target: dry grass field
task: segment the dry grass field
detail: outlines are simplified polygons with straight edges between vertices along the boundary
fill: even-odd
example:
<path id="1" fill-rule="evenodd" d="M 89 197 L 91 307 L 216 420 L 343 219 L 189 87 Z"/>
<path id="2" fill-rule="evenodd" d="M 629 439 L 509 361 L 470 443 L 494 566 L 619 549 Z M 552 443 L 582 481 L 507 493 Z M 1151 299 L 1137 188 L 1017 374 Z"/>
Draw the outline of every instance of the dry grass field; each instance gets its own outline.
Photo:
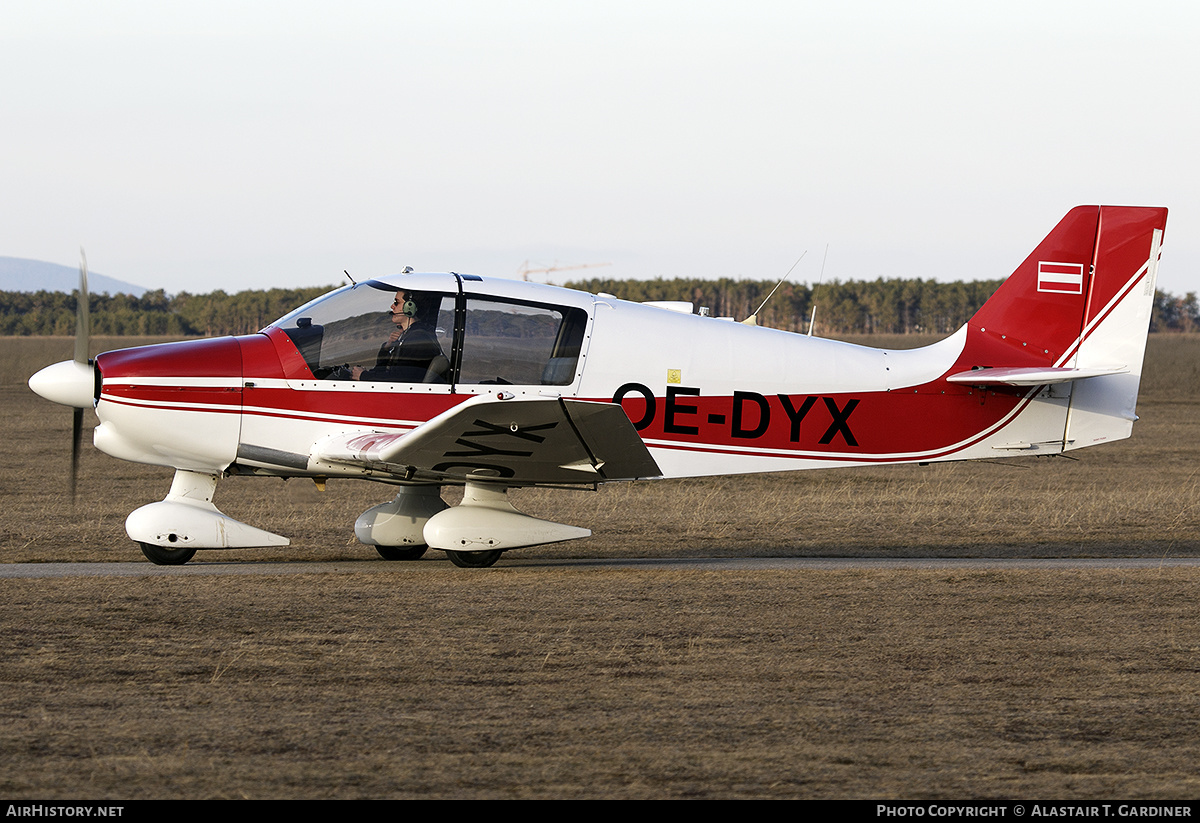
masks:
<path id="1" fill-rule="evenodd" d="M 229 514 L 294 538 L 288 550 L 201 553 L 194 562 L 251 563 L 263 559 L 360 561 L 344 573 L 195 577 L 149 566 L 144 577 L 0 580 L 0 618 L 8 641 L 0 647 L 0 795 L 12 798 L 1194 798 L 1200 795 L 1200 581 L 1196 570 L 1163 568 L 1135 571 L 733 571 L 565 567 L 554 560 L 599 557 L 1199 557 L 1200 336 L 1152 337 L 1134 438 L 1064 458 L 615 485 L 593 492 L 520 492 L 520 509 L 593 529 L 592 539 L 522 551 L 547 563 L 457 570 L 435 552 L 417 563 L 385 564 L 352 537 L 354 516 L 391 495 L 374 484 L 333 481 L 322 494 L 309 482 L 235 478 L 223 482 L 216 501 Z M 166 495 L 170 471 L 126 464 L 85 448 L 76 506 L 66 498 L 71 414 L 32 395 L 22 382 L 38 366 L 71 356 L 70 340 L 0 339 L 0 417 L 3 421 L 0 562 L 136 561 L 142 556 L 122 531 L 127 512 Z"/>

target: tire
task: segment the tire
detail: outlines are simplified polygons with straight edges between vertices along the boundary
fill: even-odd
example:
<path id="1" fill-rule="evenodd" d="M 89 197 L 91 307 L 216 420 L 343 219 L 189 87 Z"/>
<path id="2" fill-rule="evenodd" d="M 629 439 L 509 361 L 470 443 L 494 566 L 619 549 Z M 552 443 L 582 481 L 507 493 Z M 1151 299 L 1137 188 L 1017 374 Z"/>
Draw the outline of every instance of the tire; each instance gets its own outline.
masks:
<path id="1" fill-rule="evenodd" d="M 495 564 L 502 554 L 501 550 L 475 552 L 447 551 L 446 553 L 451 562 L 456 566 L 462 568 L 486 568 Z"/>
<path id="2" fill-rule="evenodd" d="M 172 566 L 186 564 L 196 553 L 196 548 L 189 548 L 171 549 L 140 542 L 139 545 L 145 557 L 156 565 Z"/>
<path id="3" fill-rule="evenodd" d="M 422 545 L 400 546 L 391 546 L 375 545 L 376 550 L 383 559 L 389 561 L 410 561 L 420 559 L 426 552 L 428 547 L 422 543 Z"/>

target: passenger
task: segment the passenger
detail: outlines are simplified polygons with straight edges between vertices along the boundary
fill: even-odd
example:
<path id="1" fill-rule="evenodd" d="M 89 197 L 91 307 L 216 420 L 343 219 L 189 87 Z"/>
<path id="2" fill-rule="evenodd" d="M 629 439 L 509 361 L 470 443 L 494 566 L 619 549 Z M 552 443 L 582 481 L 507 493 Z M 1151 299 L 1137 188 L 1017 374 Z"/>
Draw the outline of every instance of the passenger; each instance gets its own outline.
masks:
<path id="1" fill-rule="evenodd" d="M 427 380 L 431 364 L 436 360 L 440 363 L 447 363 L 434 329 L 421 314 L 416 301 L 417 294 L 398 290 L 391 306 L 391 318 L 396 327 L 381 347 L 374 368 L 365 369 L 361 366 L 353 366 L 351 370 L 354 380 L 402 382 L 422 382 Z M 438 379 L 442 375 L 432 375 L 433 379 Z"/>

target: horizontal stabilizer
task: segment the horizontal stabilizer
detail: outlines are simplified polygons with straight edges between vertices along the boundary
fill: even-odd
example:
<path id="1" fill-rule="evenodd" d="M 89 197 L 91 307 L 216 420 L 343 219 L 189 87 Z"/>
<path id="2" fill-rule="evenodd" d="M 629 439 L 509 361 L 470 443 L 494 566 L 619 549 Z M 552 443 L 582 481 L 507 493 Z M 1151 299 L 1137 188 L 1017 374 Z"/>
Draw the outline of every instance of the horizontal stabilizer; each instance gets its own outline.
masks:
<path id="1" fill-rule="evenodd" d="M 949 375 L 946 380 L 952 383 L 974 385 L 1004 385 L 1022 387 L 1059 384 L 1089 378 L 1129 372 L 1127 367 L 1122 366 L 1103 368 L 1050 368 L 1024 367 L 1002 368 L 980 368 Z"/>

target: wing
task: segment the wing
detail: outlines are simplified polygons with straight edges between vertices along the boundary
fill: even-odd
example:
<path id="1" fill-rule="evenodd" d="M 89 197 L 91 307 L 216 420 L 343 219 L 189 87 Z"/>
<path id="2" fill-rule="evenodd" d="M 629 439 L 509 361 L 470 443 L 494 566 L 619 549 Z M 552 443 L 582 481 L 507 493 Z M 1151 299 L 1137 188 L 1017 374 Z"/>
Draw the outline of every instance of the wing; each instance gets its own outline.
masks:
<path id="1" fill-rule="evenodd" d="M 314 445 L 311 464 L 327 463 L 360 466 L 411 480 L 505 480 L 517 484 L 582 484 L 661 476 L 661 472 L 620 405 L 558 398 L 517 399 L 505 394 L 488 394 L 463 403 L 406 433 L 357 432 L 333 436 Z"/>

